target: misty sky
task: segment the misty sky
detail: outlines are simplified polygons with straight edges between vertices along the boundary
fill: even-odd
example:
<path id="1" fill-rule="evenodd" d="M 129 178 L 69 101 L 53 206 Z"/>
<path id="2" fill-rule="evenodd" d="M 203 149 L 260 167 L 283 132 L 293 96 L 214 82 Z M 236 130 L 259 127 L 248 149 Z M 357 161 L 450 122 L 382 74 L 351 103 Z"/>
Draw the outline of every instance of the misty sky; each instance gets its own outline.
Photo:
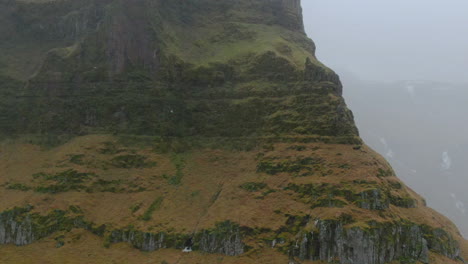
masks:
<path id="1" fill-rule="evenodd" d="M 345 71 L 353 72 L 362 79 L 373 80 L 430 80 L 468 82 L 468 1 L 463 0 L 333 0 L 302 0 L 306 30 L 308 34 L 315 42 L 317 46 L 317 55 L 319 59 L 339 73 Z"/>

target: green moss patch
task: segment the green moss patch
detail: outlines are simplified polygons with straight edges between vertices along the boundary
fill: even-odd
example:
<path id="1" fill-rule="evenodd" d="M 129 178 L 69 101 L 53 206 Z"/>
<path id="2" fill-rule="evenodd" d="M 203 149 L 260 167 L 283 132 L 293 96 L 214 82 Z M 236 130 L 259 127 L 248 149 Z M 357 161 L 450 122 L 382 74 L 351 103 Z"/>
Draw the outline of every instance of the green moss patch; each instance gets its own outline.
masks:
<path id="1" fill-rule="evenodd" d="M 257 172 L 262 173 L 273 175 L 280 173 L 288 173 L 293 174 L 297 176 L 306 176 L 314 174 L 314 165 L 323 165 L 323 159 L 315 157 L 298 157 L 294 159 L 281 160 L 277 160 L 273 158 L 266 158 L 261 160 L 257 165 Z"/>
<path id="2" fill-rule="evenodd" d="M 140 219 L 144 221 L 148 221 L 152 219 L 152 216 L 154 212 L 160 208 L 162 203 L 164 199 L 163 197 L 159 197 L 155 199 L 144 213 L 140 218 Z"/>
<path id="3" fill-rule="evenodd" d="M 259 182 L 249 182 L 245 183 L 240 186 L 239 187 L 247 191 L 252 192 L 256 192 L 260 190 L 265 189 L 267 186 L 267 184 Z"/>
<path id="4" fill-rule="evenodd" d="M 185 158 L 180 154 L 175 154 L 171 157 L 171 161 L 174 166 L 176 170 L 175 174 L 171 175 L 163 174 L 163 178 L 167 180 L 170 185 L 174 185 L 177 186 L 181 184 L 184 176 L 184 172 L 183 171 L 186 165 Z"/>
<path id="5" fill-rule="evenodd" d="M 27 191 L 31 190 L 32 188 L 24 184 L 18 183 L 11 183 L 13 184 L 8 184 L 6 185 L 6 189 L 12 190 Z"/>
<path id="6" fill-rule="evenodd" d="M 78 172 L 78 171 L 71 169 L 65 171 L 53 174 L 41 173 L 37 173 L 32 176 L 35 181 L 40 181 L 41 185 L 35 189 L 36 192 L 45 193 L 55 193 L 73 191 L 80 191 L 86 189 L 85 184 L 91 180 L 97 177 L 95 174 L 91 173 Z"/>
<path id="7" fill-rule="evenodd" d="M 111 164 L 116 167 L 119 168 L 148 168 L 156 166 L 156 162 L 147 161 L 148 158 L 144 156 L 136 154 L 128 154 L 124 155 L 120 155 L 115 157 L 111 160 Z"/>
<path id="8" fill-rule="evenodd" d="M 384 210 L 389 208 L 390 204 L 400 207 L 407 208 L 415 208 L 417 205 L 417 201 L 412 198 L 393 195 L 389 189 L 381 189 L 371 185 L 370 184 L 369 189 L 362 191 L 356 191 L 348 186 L 328 184 L 320 184 L 316 185 L 312 184 L 302 184 L 304 185 L 289 184 L 284 190 L 290 190 L 298 194 L 297 199 L 305 203 L 310 204 L 313 208 L 318 207 L 342 207 L 350 203 L 351 203 L 361 208 L 371 210 Z"/>
<path id="9" fill-rule="evenodd" d="M 32 184 L 28 185 L 20 183 L 7 183 L 5 186 L 6 189 L 22 191 L 32 191 L 42 193 L 49 193 L 53 194 L 73 191 L 93 193 L 94 192 L 105 192 L 122 193 L 141 192 L 146 191 L 146 188 L 136 183 L 125 181 L 127 180 L 107 180 L 100 178 L 100 176 L 93 173 L 81 172 L 73 169 L 69 169 L 58 173 L 47 173 L 43 172 L 37 173 L 32 176 Z"/>

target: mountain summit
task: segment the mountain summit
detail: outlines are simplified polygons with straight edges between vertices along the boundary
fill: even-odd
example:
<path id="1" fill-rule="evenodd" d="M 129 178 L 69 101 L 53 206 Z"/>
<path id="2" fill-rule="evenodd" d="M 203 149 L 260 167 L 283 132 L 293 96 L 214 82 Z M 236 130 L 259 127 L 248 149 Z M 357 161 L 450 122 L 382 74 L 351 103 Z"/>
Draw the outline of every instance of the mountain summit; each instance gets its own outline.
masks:
<path id="1" fill-rule="evenodd" d="M 426 206 L 423 199 L 399 181 L 386 161 L 362 143 L 350 112 L 342 97 L 342 86 L 338 76 L 315 58 L 315 44 L 305 35 L 300 0 L 43 0 L 9 0 L 0 2 L 0 33 L 6 37 L 0 43 L 0 109 L 3 113 L 0 120 L 0 196 L 0 262 L 5 263 L 339 263 L 345 264 L 424 263 L 462 263 L 466 253 L 466 243 L 452 223 Z"/>

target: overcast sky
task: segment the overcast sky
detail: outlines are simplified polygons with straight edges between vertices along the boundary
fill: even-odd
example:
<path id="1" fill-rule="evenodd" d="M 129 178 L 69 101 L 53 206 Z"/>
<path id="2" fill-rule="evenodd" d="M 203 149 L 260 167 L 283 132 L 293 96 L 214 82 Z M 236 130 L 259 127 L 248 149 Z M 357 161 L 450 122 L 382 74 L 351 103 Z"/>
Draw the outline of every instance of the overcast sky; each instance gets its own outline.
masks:
<path id="1" fill-rule="evenodd" d="M 302 0 L 306 30 L 308 34 L 315 42 L 317 46 L 317 55 L 320 60 L 338 72 L 347 70 L 354 73 L 362 79 L 375 80 L 430 80 L 468 82 L 468 1 L 464 0 Z"/>

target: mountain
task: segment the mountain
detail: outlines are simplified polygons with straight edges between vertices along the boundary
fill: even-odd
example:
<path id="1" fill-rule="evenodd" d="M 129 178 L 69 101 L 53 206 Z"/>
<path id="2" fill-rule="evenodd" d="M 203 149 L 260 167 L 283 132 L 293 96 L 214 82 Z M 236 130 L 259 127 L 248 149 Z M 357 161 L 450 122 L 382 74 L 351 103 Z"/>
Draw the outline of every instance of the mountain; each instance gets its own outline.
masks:
<path id="1" fill-rule="evenodd" d="M 9 0 L 0 3 L 2 39 L 0 101 L 2 113 L 0 159 L 0 236 L 1 263 L 343 263 L 462 263 L 468 251 L 466 242 L 451 222 L 425 205 L 425 200 L 403 184 L 383 158 L 361 142 L 351 113 L 344 102 L 339 77 L 315 58 L 315 44 L 304 33 L 300 0 L 107 0 L 21 1 Z"/>
<path id="2" fill-rule="evenodd" d="M 361 135 L 368 144 L 386 157 L 395 169 L 398 175 L 413 188 L 427 198 L 428 204 L 453 219 L 466 237 L 468 235 L 467 212 L 468 197 L 465 191 L 465 187 L 468 183 L 465 173 L 468 169 L 466 159 L 467 153 L 464 147 L 467 143 L 465 137 L 468 126 L 463 122 L 466 105 L 463 99 L 467 97 L 466 85 L 429 81 L 404 81 L 384 83 L 363 81 L 350 77 L 344 77 L 347 84 L 347 100 L 356 115 Z M 394 127 L 405 127 L 401 130 L 395 130 Z"/>

